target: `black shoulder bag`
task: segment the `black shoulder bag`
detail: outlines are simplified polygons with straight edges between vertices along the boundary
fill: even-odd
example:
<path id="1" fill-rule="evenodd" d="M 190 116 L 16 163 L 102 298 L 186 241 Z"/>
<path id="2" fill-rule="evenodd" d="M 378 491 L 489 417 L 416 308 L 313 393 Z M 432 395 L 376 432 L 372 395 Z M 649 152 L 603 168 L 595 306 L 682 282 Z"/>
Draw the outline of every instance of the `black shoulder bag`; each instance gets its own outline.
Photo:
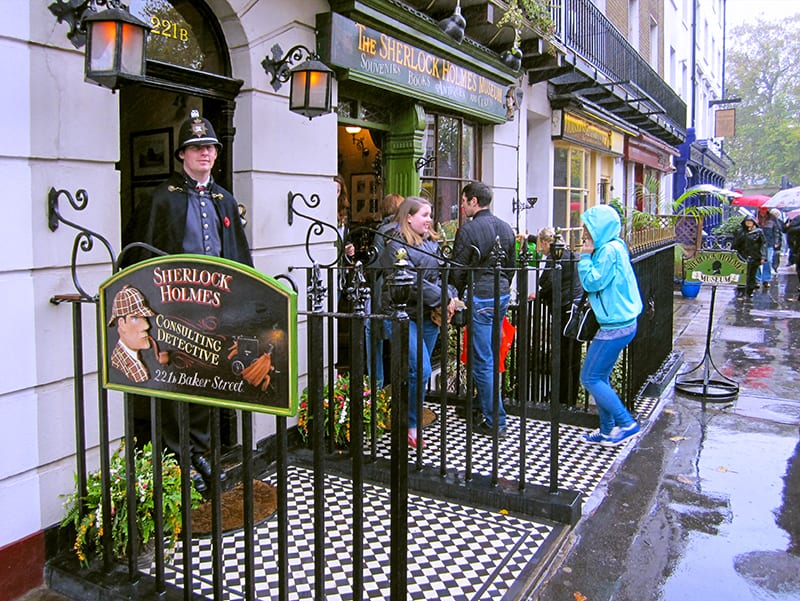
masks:
<path id="1" fill-rule="evenodd" d="M 581 342 L 590 342 L 593 338 L 599 329 L 599 325 L 589 302 L 587 292 L 584 292 L 580 300 L 572 302 L 568 318 L 563 330 L 563 335 Z"/>

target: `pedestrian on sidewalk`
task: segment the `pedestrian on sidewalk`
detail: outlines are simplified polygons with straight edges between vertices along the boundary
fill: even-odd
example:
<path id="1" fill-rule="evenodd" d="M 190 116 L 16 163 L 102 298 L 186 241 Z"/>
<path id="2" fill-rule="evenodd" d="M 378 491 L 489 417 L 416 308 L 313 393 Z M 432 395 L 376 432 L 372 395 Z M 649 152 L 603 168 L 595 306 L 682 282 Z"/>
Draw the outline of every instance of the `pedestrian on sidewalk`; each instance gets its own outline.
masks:
<path id="1" fill-rule="evenodd" d="M 781 227 L 777 219 L 774 218 L 767 208 L 761 207 L 758 212 L 758 226 L 763 232 L 765 241 L 764 248 L 766 256 L 766 261 L 758 266 L 756 273 L 756 285 L 764 288 L 768 288 L 771 282 L 773 261 L 775 253 L 779 252 L 782 233 Z"/>
<path id="2" fill-rule="evenodd" d="M 636 277 L 631 264 L 629 249 L 620 237 L 621 221 L 619 213 L 610 205 L 598 205 L 589 208 L 580 216 L 583 223 L 583 240 L 578 267 L 581 284 L 586 292 L 600 328 L 588 347 L 580 376 L 581 382 L 595 400 L 600 418 L 600 428 L 584 436 L 584 441 L 609 446 L 618 445 L 639 433 L 639 424 L 631 415 L 610 383 L 611 372 L 621 352 L 636 337 L 637 321 L 643 307 Z"/>
<path id="3" fill-rule="evenodd" d="M 409 322 L 409 368 L 408 391 L 409 404 L 408 421 L 408 445 L 414 449 L 426 446 L 417 429 L 417 391 L 429 381 L 432 372 L 431 355 L 439 335 L 440 328 L 433 322 L 432 311 L 437 308 L 441 316 L 449 321 L 456 308 L 457 293 L 454 287 L 447 286 L 448 306 L 442 307 L 442 290 L 447 284 L 441 280 L 439 267 L 442 256 L 438 241 L 438 234 L 430 229 L 432 222 L 432 206 L 428 200 L 421 197 L 409 196 L 400 204 L 394 219 L 397 226 L 391 239 L 387 240 L 379 262 L 384 274 L 384 279 L 382 295 L 384 313 L 392 312 L 392 299 L 388 288 L 392 281 L 390 275 L 400 251 L 406 251 L 409 269 L 413 272 L 421 271 L 422 275 L 421 290 L 417 290 L 417 279 L 416 274 L 406 310 L 413 317 Z M 414 319 L 420 302 L 423 306 L 423 317 L 420 324 Z M 417 356 L 418 339 L 422 336 L 422 356 Z M 391 322 L 387 322 L 388 330 L 387 334 L 391 336 Z"/>
<path id="4" fill-rule="evenodd" d="M 502 324 L 509 306 L 512 270 L 515 266 L 515 235 L 510 225 L 493 214 L 490 209 L 493 196 L 491 188 L 483 182 L 471 182 L 462 189 L 461 204 L 464 217 L 469 219 L 457 231 L 453 245 L 452 260 L 456 265 L 451 272 L 452 280 L 463 299 L 468 283 L 470 267 L 475 268 L 472 298 L 465 300 L 472 311 L 472 328 L 468 335 L 473 349 L 472 373 L 477 393 L 478 404 L 484 419 L 474 427 L 477 434 L 492 435 L 496 425 L 499 439 L 506 435 L 506 413 L 499 389 L 494 396 L 494 379 L 501 366 L 495 364 L 495 355 L 492 343 L 495 314 L 499 314 L 498 323 Z M 498 279 L 499 290 L 495 290 L 495 272 L 499 264 L 501 268 Z M 495 305 L 495 293 L 499 304 Z M 495 424 L 495 410 L 498 418 Z"/>
<path id="5" fill-rule="evenodd" d="M 736 233 L 731 247 L 737 251 L 747 265 L 746 285 L 738 288 L 737 299 L 742 300 L 746 297 L 751 297 L 758 286 L 757 281 L 757 274 L 760 267 L 766 263 L 767 254 L 765 237 L 763 231 L 758 227 L 756 218 L 748 212 L 743 219 L 741 227 Z"/>
<path id="6" fill-rule="evenodd" d="M 560 403 L 572 407 L 577 404 L 579 388 L 579 375 L 581 364 L 582 344 L 573 338 L 565 336 L 562 331 L 560 345 Z M 578 256 L 571 250 L 565 247 L 560 263 L 562 267 L 561 286 L 561 324 L 567 323 L 572 305 L 580 300 L 583 294 L 577 267 Z M 552 305 L 553 291 L 552 273 L 556 266 L 556 261 L 551 255 L 551 247 L 555 240 L 555 232 L 553 228 L 543 227 L 536 236 L 536 250 L 545 260 L 545 267 L 539 278 L 538 296 L 552 313 L 554 309 Z M 530 293 L 529 298 L 535 298 L 537 293 Z"/>
<path id="7" fill-rule="evenodd" d="M 798 276 L 800 276 L 800 214 L 787 222 L 786 227 L 787 244 L 789 248 L 789 262 L 794 265 Z"/>
<path id="8" fill-rule="evenodd" d="M 784 241 L 786 230 L 786 224 L 781 214 L 780 210 L 776 208 L 772 208 L 769 212 L 776 221 L 780 232 L 776 239 L 775 249 L 773 254 L 772 265 L 772 270 L 774 275 L 778 275 L 778 271 L 781 261 L 781 256 L 784 246 Z"/>

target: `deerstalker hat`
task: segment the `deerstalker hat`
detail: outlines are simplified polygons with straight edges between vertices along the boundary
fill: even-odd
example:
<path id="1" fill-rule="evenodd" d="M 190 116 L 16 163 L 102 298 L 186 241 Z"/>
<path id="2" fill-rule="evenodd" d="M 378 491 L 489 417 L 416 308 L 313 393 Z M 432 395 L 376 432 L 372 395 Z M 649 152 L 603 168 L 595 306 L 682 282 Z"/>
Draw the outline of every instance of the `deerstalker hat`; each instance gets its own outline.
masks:
<path id="1" fill-rule="evenodd" d="M 132 315 L 142 317 L 149 317 L 157 315 L 147 305 L 142 293 L 136 288 L 125 285 L 121 290 L 116 293 L 112 305 L 111 318 L 108 324 L 111 327 L 117 317 Z"/>
<path id="2" fill-rule="evenodd" d="M 212 124 L 206 119 L 202 117 L 197 109 L 193 109 L 190 113 L 190 117 L 181 126 L 178 137 L 178 145 L 174 153 L 175 159 L 182 160 L 179 155 L 180 151 L 190 145 L 204 146 L 207 145 L 215 145 L 218 149 L 222 149 L 222 145 L 217 138 Z"/>

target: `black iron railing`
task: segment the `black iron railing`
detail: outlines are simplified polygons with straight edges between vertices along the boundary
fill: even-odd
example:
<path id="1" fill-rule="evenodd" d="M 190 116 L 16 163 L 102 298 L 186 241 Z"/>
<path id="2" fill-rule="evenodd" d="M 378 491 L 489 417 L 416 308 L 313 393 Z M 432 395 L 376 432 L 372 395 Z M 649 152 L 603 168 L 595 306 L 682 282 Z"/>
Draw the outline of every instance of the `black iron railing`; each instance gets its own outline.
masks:
<path id="1" fill-rule="evenodd" d="M 432 378 L 426 401 L 439 401 L 441 421 L 438 425 L 441 441 L 434 471 L 422 469 L 423 448 L 410 455 L 407 439 L 408 402 L 421 403 L 424 398 L 408 399 L 408 361 L 417 361 L 418 349 L 408 349 L 409 321 L 421 317 L 405 307 L 415 304 L 408 297 L 414 278 L 421 274 L 407 271 L 401 262 L 383 276 L 391 278 L 392 314 L 367 313 L 365 299 L 370 266 L 343 266 L 339 259 L 322 266 L 311 255 L 311 235 L 322 235 L 317 220 L 312 220 L 306 247 L 311 267 L 305 267 L 307 308 L 299 314 L 306 320 L 308 364 L 307 399 L 313 415 L 310 452 L 314 484 L 314 599 L 324 599 L 326 474 L 340 468 L 352 480 L 353 598 L 363 597 L 363 519 L 361 502 L 366 481 L 385 483 L 391 492 L 391 599 L 406 599 L 407 565 L 408 495 L 410 490 L 477 506 L 502 508 L 574 524 L 580 515 L 580 492 L 563 489 L 560 483 L 558 457 L 563 391 L 559 390 L 560 316 L 550 316 L 540 299 L 528 300 L 528 292 L 536 290 L 538 279 L 546 267 L 523 255 L 519 267 L 505 271 L 515 279 L 518 302 L 508 314 L 518 330 L 503 375 L 495 379 L 494 388 L 501 389 L 509 407 L 521 420 L 518 463 L 520 467 L 515 486 L 498 486 L 498 440 L 493 438 L 490 474 L 478 474 L 472 469 L 470 451 L 473 424 L 467 411 L 466 470 L 453 469 L 454 458 L 448 454 L 448 404 L 471 406 L 470 352 L 465 365 L 460 363 L 461 332 L 442 320 L 437 358 L 438 378 Z M 277 477 L 277 515 L 278 599 L 289 598 L 288 464 L 298 460 L 301 448 L 289 449 L 296 439 L 285 417 L 277 417 L 271 450 L 260 458 L 254 452 L 252 413 L 242 413 L 241 447 L 236 457 L 244 495 L 244 561 L 240 571 L 245 599 L 255 599 L 253 481 L 266 461 Z M 624 397 L 630 407 L 636 392 L 671 350 L 672 248 L 668 245 L 633 258 L 646 307 L 637 336 L 623 360 Z M 367 365 L 365 344 L 375 344 L 375 336 L 367 337 L 367 323 L 391 320 L 391 459 L 377 457 L 373 423 L 369 445 L 362 426 L 363 374 L 374 375 L 374 365 Z M 324 431 L 325 385 L 328 389 L 329 425 L 333 427 L 334 356 L 337 327 L 349 324 L 350 424 L 351 443 L 342 466 L 342 449 L 333 448 L 332 430 Z M 76 453 L 79 487 L 86 470 L 85 401 L 83 387 L 81 303 L 95 304 L 96 298 L 85 293 L 76 280 L 80 295 L 57 297 L 53 301 L 74 303 Z M 526 420 L 536 417 L 550 422 L 549 486 L 534 486 L 526 458 Z M 134 536 L 129 551 L 128 574 L 130 583 L 148 582 L 160 594 L 172 588 L 165 577 L 162 518 L 156 515 L 157 557 L 153 576 L 137 572 L 138 551 Z M 211 486 L 213 587 L 214 599 L 223 599 L 222 535 L 220 521 L 221 486 Z M 101 386 L 98 391 L 101 466 L 108 466 L 110 449 L 107 393 Z M 193 548 L 189 469 L 184 465 L 182 548 Z M 200 558 L 184 551 L 182 563 L 184 598 L 191 597 Z M 341 274 L 353 308 L 348 314 L 334 311 L 334 295 Z M 160 454 L 160 401 L 153 400 L 151 422 L 155 457 Z M 134 447 L 131 406 L 126 398 L 126 445 Z M 553 306 L 559 306 L 561 268 L 553 270 Z M 97 235 L 80 229 L 75 248 L 86 248 Z M 113 568 L 107 533 L 102 570 L 110 574 Z M 493 349 L 499 358 L 500 321 L 494 320 Z M 136 515 L 136 494 L 128 494 L 128 516 Z M 575 410 L 592 417 L 592 409 L 585 398 Z M 439 276 L 447 282 L 450 265 L 443 258 Z M 182 411 L 181 439 L 186 437 L 188 414 Z M 105 528 L 109 533 L 110 503 L 106 499 Z M 534 415 L 535 408 L 546 403 L 546 416 Z M 155 469 L 154 487 L 161 488 L 161 472 Z M 218 450 L 212 460 L 214 471 L 221 468 Z M 376 387 L 373 380 L 370 403 L 375 406 Z M 299 195 L 290 195 L 290 200 L 305 200 Z M 91 343 L 101 349 L 100 337 Z M 495 298 L 500 294 L 496 277 Z"/>

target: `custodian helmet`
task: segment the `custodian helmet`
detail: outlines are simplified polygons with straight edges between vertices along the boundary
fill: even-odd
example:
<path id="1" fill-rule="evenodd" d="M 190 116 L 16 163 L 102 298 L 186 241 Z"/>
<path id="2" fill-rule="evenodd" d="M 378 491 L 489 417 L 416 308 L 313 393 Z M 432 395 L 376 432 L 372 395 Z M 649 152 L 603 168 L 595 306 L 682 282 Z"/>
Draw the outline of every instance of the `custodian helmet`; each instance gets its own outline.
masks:
<path id="1" fill-rule="evenodd" d="M 215 145 L 218 150 L 223 147 L 217 138 L 212 124 L 206 119 L 201 117 L 198 110 L 194 109 L 190 112 L 190 117 L 181 126 L 178 137 L 178 145 L 175 151 L 174 155 L 176 159 L 181 160 L 179 153 L 185 148 L 190 145 L 204 146 L 207 145 Z"/>

